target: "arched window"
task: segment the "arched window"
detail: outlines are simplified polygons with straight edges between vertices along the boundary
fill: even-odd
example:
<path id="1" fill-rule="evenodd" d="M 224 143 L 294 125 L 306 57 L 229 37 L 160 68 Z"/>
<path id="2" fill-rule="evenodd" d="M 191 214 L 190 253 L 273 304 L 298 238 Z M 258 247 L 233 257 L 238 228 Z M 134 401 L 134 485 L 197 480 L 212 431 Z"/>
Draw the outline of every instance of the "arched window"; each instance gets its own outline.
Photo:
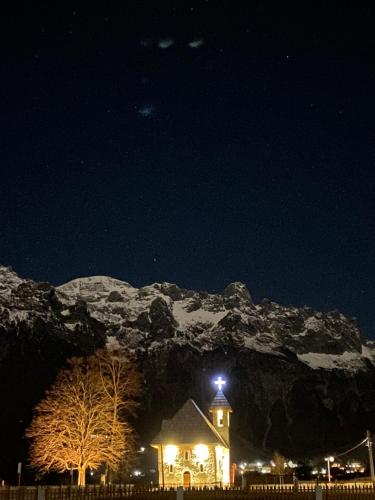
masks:
<path id="1" fill-rule="evenodd" d="M 184 454 L 184 458 L 185 460 L 189 460 L 190 458 L 190 452 L 189 450 L 185 450 Z"/>
<path id="2" fill-rule="evenodd" d="M 204 465 L 201 463 L 199 467 L 200 471 L 200 472 L 204 472 Z"/>
<path id="3" fill-rule="evenodd" d="M 217 415 L 217 423 L 218 427 L 223 427 L 224 423 L 224 419 L 223 410 L 218 410 Z"/>
<path id="4" fill-rule="evenodd" d="M 171 463 L 169 466 L 169 472 L 172 473 L 174 472 L 174 467 Z"/>

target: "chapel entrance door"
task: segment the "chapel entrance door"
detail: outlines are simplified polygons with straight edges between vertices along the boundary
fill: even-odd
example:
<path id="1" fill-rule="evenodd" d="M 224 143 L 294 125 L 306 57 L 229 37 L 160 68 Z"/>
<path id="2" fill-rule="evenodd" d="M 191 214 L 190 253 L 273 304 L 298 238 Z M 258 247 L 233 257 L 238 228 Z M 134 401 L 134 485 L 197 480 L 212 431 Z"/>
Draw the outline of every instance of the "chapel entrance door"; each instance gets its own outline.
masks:
<path id="1" fill-rule="evenodd" d="M 190 488 L 191 486 L 191 475 L 189 471 L 185 471 L 183 474 L 183 487 L 186 488 Z"/>

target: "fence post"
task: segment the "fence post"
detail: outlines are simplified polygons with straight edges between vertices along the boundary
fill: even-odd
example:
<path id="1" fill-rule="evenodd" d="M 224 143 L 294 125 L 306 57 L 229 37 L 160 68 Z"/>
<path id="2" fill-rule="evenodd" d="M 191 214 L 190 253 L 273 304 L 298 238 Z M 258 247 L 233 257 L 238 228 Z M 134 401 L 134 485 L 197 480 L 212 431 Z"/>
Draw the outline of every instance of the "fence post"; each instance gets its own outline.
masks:
<path id="1" fill-rule="evenodd" d="M 176 490 L 176 500 L 183 500 L 183 488 L 182 486 L 178 486 Z"/>
<path id="2" fill-rule="evenodd" d="M 39 485 L 37 489 L 37 500 L 45 500 L 45 492 L 44 487 L 43 487 Z"/>
<path id="3" fill-rule="evenodd" d="M 315 495 L 315 500 L 322 500 L 323 498 L 322 491 L 322 487 L 319 485 L 316 486 Z"/>
<path id="4" fill-rule="evenodd" d="M 246 478 L 243 473 L 241 476 L 241 488 L 244 489 L 245 489 L 247 485 L 246 484 Z"/>

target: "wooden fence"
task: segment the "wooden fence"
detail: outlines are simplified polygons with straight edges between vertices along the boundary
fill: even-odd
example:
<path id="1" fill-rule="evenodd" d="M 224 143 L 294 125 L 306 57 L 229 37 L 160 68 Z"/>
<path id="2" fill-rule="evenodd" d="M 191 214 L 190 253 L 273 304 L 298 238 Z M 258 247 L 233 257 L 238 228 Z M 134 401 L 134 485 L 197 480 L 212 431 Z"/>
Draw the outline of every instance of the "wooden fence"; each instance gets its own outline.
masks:
<path id="1" fill-rule="evenodd" d="M 224 489 L 192 488 L 183 492 L 183 500 L 305 500 L 375 500 L 375 490 L 372 486 L 364 484 L 360 486 L 352 485 L 338 485 L 327 487 L 322 484 L 321 495 L 316 495 L 315 486 L 311 484 L 295 488 L 265 485 L 259 486 L 252 486 L 246 489 L 236 488 Z M 102 486 L 90 486 L 83 487 L 53 486 L 45 486 L 41 487 L 33 486 L 12 487 L 6 486 L 0 488 L 0 500 L 121 500 L 125 499 L 136 500 L 176 500 L 176 490 L 171 490 L 139 488 L 124 485 Z"/>

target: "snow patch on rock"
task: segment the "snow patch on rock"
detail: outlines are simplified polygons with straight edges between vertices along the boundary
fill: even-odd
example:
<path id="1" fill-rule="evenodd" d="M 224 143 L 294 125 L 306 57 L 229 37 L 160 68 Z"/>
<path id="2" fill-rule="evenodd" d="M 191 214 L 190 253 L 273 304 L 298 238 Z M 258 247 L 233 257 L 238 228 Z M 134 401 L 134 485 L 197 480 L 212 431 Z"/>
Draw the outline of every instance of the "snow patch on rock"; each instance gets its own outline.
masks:
<path id="1" fill-rule="evenodd" d="M 228 310 L 212 311 L 201 309 L 196 310 L 189 312 L 186 308 L 186 301 L 178 301 L 173 304 L 173 313 L 175 318 L 179 324 L 181 328 L 186 327 L 195 323 L 199 323 L 210 326 L 216 325 L 222 318 L 228 314 Z"/>
<path id="2" fill-rule="evenodd" d="M 363 357 L 357 352 L 349 352 L 347 351 L 341 354 L 336 354 L 316 353 L 312 352 L 303 354 L 298 354 L 297 356 L 300 361 L 306 364 L 311 368 L 315 370 L 319 369 L 332 370 L 336 369 L 354 372 L 366 368 Z"/>

